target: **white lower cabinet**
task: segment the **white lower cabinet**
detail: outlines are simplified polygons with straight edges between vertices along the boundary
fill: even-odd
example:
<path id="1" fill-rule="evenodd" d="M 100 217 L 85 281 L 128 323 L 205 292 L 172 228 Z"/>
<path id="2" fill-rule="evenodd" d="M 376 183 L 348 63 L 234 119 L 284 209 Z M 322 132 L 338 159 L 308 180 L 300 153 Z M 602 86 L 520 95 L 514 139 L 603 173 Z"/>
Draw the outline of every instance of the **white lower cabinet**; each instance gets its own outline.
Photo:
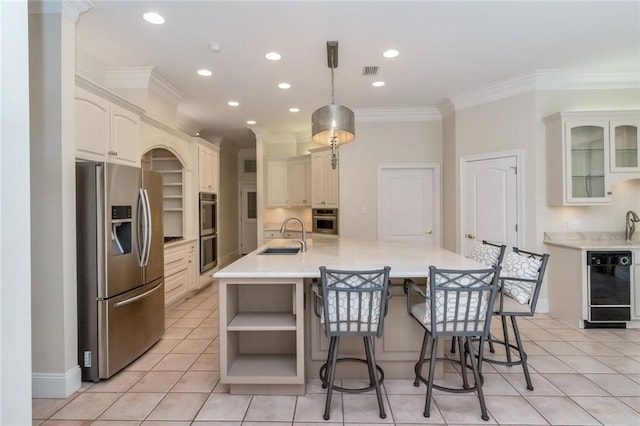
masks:
<path id="1" fill-rule="evenodd" d="M 276 391 L 281 394 L 304 394 L 305 388 L 304 359 L 304 326 L 303 279 L 219 279 L 220 337 L 220 383 L 230 384 L 230 393 L 268 393 Z"/>
<path id="2" fill-rule="evenodd" d="M 198 282 L 197 271 L 195 264 L 195 241 L 188 241 L 165 247 L 164 274 L 165 272 L 165 306 L 169 305 L 186 298 L 191 291 L 196 290 L 196 283 Z"/>

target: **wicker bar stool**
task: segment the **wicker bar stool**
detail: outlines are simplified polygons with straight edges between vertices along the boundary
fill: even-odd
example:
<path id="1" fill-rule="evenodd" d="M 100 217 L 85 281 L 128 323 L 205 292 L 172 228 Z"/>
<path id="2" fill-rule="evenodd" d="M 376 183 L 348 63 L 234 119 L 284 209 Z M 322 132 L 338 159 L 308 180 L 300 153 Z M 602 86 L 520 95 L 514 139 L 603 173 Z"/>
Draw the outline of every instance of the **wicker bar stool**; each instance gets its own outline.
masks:
<path id="1" fill-rule="evenodd" d="M 439 269 L 430 265 L 426 292 L 410 280 L 404 280 L 407 291 L 407 313 L 418 322 L 425 330 L 419 358 L 415 366 L 415 377 L 414 386 L 418 387 L 420 381 L 427 385 L 426 401 L 423 415 L 429 418 L 433 388 L 449 392 L 477 392 L 483 421 L 489 419 L 482 389 L 483 382 L 479 366 L 482 361 L 482 350 L 476 358 L 472 345 L 472 338 L 480 339 L 482 349 L 482 341 L 488 337 L 491 317 L 491 309 L 496 297 L 499 267 L 474 270 L 457 270 Z M 449 336 L 458 338 L 460 362 L 463 384 L 462 388 L 445 387 L 434 383 L 434 377 L 439 337 Z M 467 355 L 474 378 L 474 385 L 470 387 L 467 377 Z M 421 372 L 425 361 L 429 361 L 429 370 L 426 379 Z M 431 339 L 431 352 L 429 358 L 425 358 L 427 346 Z M 417 297 L 419 303 L 413 303 Z"/>
<path id="2" fill-rule="evenodd" d="M 388 286 L 390 267 L 376 270 L 362 271 L 330 270 L 323 266 L 320 268 L 321 278 L 321 295 L 315 282 L 313 290 L 316 296 L 315 301 L 322 300 L 322 313 L 316 312 L 320 317 L 326 334 L 330 339 L 327 361 L 320 369 L 320 378 L 327 391 L 325 407 L 323 418 L 329 421 L 332 394 L 334 390 L 351 393 L 360 393 L 375 389 L 377 397 L 380 418 L 386 418 L 380 386 L 384 378 L 383 370 L 376 364 L 373 338 L 382 336 L 384 318 L 386 314 L 389 295 Z M 350 389 L 334 385 L 337 362 L 359 362 L 367 364 L 370 385 L 364 388 Z M 340 338 L 345 336 L 359 336 L 363 338 L 366 359 L 350 358 L 338 358 Z"/>

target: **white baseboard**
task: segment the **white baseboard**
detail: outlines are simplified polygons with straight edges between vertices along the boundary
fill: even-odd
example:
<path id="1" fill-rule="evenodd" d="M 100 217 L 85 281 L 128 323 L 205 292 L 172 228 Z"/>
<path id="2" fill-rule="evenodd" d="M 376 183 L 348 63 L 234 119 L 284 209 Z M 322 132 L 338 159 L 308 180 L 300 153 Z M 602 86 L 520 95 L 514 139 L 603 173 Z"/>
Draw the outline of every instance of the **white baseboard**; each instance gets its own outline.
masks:
<path id="1" fill-rule="evenodd" d="M 81 368 L 77 365 L 65 373 L 32 373 L 32 398 L 66 398 L 81 387 Z"/>
<path id="2" fill-rule="evenodd" d="M 537 302 L 536 308 L 536 312 L 539 313 L 549 313 L 549 303 L 548 299 L 545 299 L 539 298 Z"/>

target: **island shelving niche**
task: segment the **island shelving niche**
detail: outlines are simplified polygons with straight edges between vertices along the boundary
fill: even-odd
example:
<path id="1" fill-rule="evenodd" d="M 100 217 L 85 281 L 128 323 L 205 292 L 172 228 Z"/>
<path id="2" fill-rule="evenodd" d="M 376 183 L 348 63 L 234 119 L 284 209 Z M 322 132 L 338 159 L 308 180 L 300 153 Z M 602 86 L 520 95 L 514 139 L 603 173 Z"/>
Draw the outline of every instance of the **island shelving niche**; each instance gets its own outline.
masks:
<path id="1" fill-rule="evenodd" d="M 304 312 L 303 279 L 220 279 L 220 332 L 221 382 L 230 385 L 230 393 L 245 394 L 258 392 L 280 394 L 304 394 L 305 387 L 304 368 Z"/>

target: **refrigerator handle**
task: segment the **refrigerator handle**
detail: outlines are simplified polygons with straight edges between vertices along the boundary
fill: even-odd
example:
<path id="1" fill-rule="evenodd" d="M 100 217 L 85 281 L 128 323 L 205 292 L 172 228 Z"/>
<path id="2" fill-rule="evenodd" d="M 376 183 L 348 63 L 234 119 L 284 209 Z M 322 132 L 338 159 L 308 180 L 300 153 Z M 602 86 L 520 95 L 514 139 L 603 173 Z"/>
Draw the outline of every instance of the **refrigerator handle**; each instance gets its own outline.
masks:
<path id="1" fill-rule="evenodd" d="M 146 248 L 146 251 L 144 259 L 144 267 L 148 264 L 151 248 L 152 236 L 152 223 L 151 210 L 149 198 L 147 190 L 143 188 L 145 211 L 145 226 L 146 230 L 145 234 L 146 238 L 145 244 Z"/>
<path id="2" fill-rule="evenodd" d="M 146 207 L 144 197 L 144 192 L 143 188 L 139 189 L 139 193 L 137 211 L 137 224 L 138 222 L 137 231 L 138 255 L 138 260 L 139 266 L 144 266 L 145 262 L 147 246 L 146 243 L 147 239 L 146 235 L 147 231 L 146 222 L 146 213 L 145 211 Z M 141 229 L 143 234 L 142 236 L 140 235 Z"/>

